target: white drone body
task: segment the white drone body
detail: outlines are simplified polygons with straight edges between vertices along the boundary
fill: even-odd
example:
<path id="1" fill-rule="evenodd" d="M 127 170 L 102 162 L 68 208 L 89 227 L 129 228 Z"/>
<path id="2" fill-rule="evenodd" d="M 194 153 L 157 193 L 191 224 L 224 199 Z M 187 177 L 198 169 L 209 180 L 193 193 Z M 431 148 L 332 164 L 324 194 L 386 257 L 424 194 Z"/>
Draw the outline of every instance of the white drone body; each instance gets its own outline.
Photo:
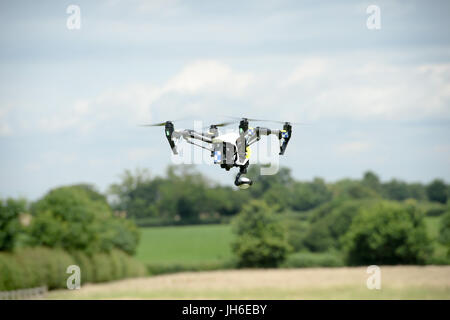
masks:
<path id="1" fill-rule="evenodd" d="M 240 175 L 247 173 L 247 169 L 250 163 L 250 145 L 260 140 L 262 136 L 266 136 L 272 134 L 278 137 L 280 144 L 280 150 L 279 154 L 283 155 L 292 134 L 292 125 L 288 122 L 284 122 L 283 129 L 272 129 L 260 127 L 249 127 L 248 121 L 259 121 L 261 120 L 242 118 L 239 123 L 239 132 L 233 132 L 222 134 L 219 133 L 218 127 L 222 127 L 230 124 L 234 122 L 227 122 L 210 126 L 209 131 L 200 133 L 190 129 L 175 130 L 173 123 L 169 121 L 147 126 L 165 126 L 165 135 L 174 154 L 178 154 L 175 142 L 178 139 L 182 138 L 187 142 L 210 151 L 215 163 L 216 164 L 228 171 L 234 167 L 239 167 L 239 172 L 235 179 L 235 185 L 242 189 L 247 189 L 252 185 L 252 181 L 247 178 Z M 201 141 L 197 144 L 195 141 Z"/>

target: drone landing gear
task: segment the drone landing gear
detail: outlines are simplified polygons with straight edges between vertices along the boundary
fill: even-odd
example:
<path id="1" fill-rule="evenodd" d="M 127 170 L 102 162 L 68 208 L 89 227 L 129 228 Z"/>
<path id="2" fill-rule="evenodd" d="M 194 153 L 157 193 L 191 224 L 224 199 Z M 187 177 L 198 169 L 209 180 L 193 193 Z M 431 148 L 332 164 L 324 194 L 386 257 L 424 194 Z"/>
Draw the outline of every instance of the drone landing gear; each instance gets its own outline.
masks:
<path id="1" fill-rule="evenodd" d="M 245 166 L 241 166 L 240 169 L 240 170 L 236 176 L 234 184 L 239 187 L 241 189 L 245 189 L 249 188 L 252 184 L 254 182 L 248 178 L 240 175 L 247 173 L 248 161 L 247 164 Z"/>

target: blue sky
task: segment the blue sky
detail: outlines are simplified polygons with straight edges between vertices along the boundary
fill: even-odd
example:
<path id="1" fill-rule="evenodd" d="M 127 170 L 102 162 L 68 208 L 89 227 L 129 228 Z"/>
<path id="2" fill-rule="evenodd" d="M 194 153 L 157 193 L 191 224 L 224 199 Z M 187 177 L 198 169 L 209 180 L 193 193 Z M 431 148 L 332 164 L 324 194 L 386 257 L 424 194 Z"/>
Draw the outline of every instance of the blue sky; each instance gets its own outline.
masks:
<path id="1" fill-rule="evenodd" d="M 222 121 L 223 114 L 304 122 L 309 125 L 297 127 L 281 165 L 289 166 L 298 180 L 319 176 L 331 181 L 345 177 L 360 177 L 366 169 L 375 170 L 384 181 L 395 177 L 403 180 L 428 182 L 437 177 L 450 181 L 450 26 L 448 1 L 320 1 L 193 1 L 19 1 L 0 2 L 0 197 L 21 196 L 36 199 L 54 186 L 82 182 L 94 183 L 103 192 L 125 169 L 148 168 L 154 176 L 162 174 L 171 160 L 170 151 L 161 129 L 141 128 L 138 124 L 188 116 L 194 119 Z M 231 183 L 235 175 L 207 164 L 198 167 L 216 182 Z M 81 30 L 70 30 L 66 28 L 67 8 L 72 3 L 81 8 Z M 366 8 L 374 3 L 381 9 L 381 30 L 368 30 Z M 188 127 L 194 124 L 188 121 L 177 125 Z"/>

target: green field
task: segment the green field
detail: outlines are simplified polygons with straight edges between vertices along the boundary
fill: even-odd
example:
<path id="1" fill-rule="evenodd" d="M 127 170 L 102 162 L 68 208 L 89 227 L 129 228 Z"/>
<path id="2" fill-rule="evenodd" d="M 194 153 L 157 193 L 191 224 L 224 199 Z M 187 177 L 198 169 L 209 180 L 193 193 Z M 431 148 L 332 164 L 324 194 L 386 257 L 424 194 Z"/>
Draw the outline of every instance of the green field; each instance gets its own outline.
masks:
<path id="1" fill-rule="evenodd" d="M 232 257 L 230 245 L 233 236 L 230 225 L 201 225 L 199 226 L 156 227 L 145 228 L 141 228 L 141 240 L 137 252 L 137 258 L 145 263 L 154 264 L 192 264 L 199 263 L 225 261 Z"/>

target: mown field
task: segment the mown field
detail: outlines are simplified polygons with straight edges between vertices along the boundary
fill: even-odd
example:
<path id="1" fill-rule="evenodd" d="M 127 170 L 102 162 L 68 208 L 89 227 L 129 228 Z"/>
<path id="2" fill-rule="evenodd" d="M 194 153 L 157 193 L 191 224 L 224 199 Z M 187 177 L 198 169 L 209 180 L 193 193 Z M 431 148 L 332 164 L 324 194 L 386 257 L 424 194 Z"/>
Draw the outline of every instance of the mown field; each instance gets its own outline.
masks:
<path id="1" fill-rule="evenodd" d="M 52 299 L 450 299 L 450 266 L 382 266 L 382 290 L 369 290 L 366 286 L 367 275 L 365 267 L 324 268 L 233 270 L 190 272 L 186 272 L 117 281 L 103 284 L 86 284 L 78 291 L 60 290 L 50 292 L 45 298 Z M 137 254 L 137 258 L 149 265 L 158 264 L 200 264 L 227 260 L 232 258 L 230 247 L 233 236 L 230 225 L 204 225 L 198 226 L 163 227 L 142 228 L 141 241 Z M 434 240 L 438 235 L 440 217 L 427 217 L 426 221 L 429 236 Z M 434 241 L 435 250 L 445 255 L 445 248 Z"/>
<path id="2" fill-rule="evenodd" d="M 450 299 L 450 266 L 381 266 L 381 290 L 368 290 L 366 284 L 368 276 L 364 267 L 346 268 L 275 269 L 213 271 L 190 273 L 183 273 L 117 281 L 103 284 L 84 285 L 80 290 L 60 290 L 50 292 L 45 298 L 52 299 Z"/>
<path id="3" fill-rule="evenodd" d="M 212 262 L 228 260 L 231 256 L 231 251 L 230 244 L 233 237 L 230 225 L 201 225 L 197 226 L 156 227 L 146 228 L 141 228 L 141 237 L 140 244 L 137 251 L 137 258 L 145 263 L 158 264 L 182 264 Z"/>

